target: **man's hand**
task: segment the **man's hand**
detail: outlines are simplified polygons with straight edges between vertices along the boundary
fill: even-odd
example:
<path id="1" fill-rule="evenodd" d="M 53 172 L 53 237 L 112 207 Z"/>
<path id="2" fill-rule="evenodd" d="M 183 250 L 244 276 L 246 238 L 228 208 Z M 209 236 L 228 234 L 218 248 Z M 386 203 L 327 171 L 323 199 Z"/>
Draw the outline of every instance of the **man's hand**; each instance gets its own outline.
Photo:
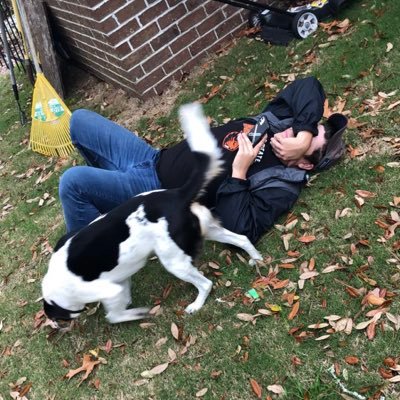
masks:
<path id="1" fill-rule="evenodd" d="M 277 157 L 284 161 L 292 161 L 301 159 L 306 152 L 310 146 L 313 138 L 312 133 L 307 131 L 300 131 L 294 138 L 292 127 L 282 132 L 275 134 L 273 138 L 271 138 L 271 145 L 274 152 Z"/>
<path id="2" fill-rule="evenodd" d="M 245 133 L 239 133 L 237 139 L 238 139 L 239 149 L 236 155 L 232 165 L 232 177 L 240 179 L 246 179 L 248 169 L 253 163 L 257 155 L 261 148 L 265 143 L 267 139 L 268 135 L 265 135 L 255 147 L 253 148 L 252 144 L 249 139 Z"/>

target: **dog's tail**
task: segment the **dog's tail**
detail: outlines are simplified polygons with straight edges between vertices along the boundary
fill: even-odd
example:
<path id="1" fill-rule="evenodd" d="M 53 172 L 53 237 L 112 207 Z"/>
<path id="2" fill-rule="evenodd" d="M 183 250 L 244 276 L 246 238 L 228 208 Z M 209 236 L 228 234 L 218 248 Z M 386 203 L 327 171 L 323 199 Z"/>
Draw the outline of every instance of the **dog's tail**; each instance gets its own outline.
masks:
<path id="1" fill-rule="evenodd" d="M 188 181 L 180 189 L 187 201 L 195 200 L 210 181 L 217 176 L 218 176 L 222 169 L 221 151 L 218 147 L 217 142 L 211 131 L 206 118 L 203 113 L 201 105 L 197 103 L 190 103 L 180 107 L 179 112 L 180 122 L 186 139 L 194 157 L 193 171 Z"/>

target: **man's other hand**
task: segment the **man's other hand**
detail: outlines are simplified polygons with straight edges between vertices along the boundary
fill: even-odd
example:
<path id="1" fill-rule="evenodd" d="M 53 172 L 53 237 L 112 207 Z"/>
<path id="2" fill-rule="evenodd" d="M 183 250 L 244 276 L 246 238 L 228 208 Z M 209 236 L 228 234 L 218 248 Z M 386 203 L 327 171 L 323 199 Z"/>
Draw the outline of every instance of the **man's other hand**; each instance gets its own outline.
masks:
<path id="1" fill-rule="evenodd" d="M 295 138 L 292 127 L 288 129 L 282 132 L 275 134 L 273 138 L 271 138 L 271 145 L 274 152 L 277 157 L 284 161 L 292 161 L 301 159 L 306 152 L 310 146 L 312 141 L 313 136 L 311 132 L 305 131 L 300 131 Z"/>

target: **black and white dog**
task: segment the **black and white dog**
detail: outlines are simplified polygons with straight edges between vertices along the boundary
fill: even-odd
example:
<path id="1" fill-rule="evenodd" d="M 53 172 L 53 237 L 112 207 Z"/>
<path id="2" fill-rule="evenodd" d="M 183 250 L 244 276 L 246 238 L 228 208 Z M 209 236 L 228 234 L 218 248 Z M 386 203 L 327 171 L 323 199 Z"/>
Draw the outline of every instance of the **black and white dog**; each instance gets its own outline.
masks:
<path id="1" fill-rule="evenodd" d="M 149 256 L 155 253 L 165 268 L 175 276 L 194 285 L 198 290 L 198 297 L 184 310 L 188 313 L 196 312 L 202 307 L 212 287 L 212 282 L 201 274 L 192 264 L 193 259 L 200 249 L 203 238 L 235 245 L 246 251 L 251 256 L 250 265 L 263 258 L 245 236 L 235 234 L 221 227 L 207 208 L 195 202 L 205 185 L 220 173 L 221 160 L 220 151 L 199 105 L 194 103 L 181 107 L 180 112 L 181 125 L 196 161 L 190 179 L 181 188 L 166 190 L 157 190 L 136 196 L 110 212 L 100 217 L 71 237 L 65 236 L 60 239 L 50 260 L 48 271 L 44 277 L 42 285 L 45 312 L 50 319 L 66 320 L 78 317 L 87 303 L 101 301 L 106 311 L 106 318 L 112 323 L 134 320 L 148 317 L 149 308 L 127 308 L 131 302 L 131 276 L 144 266 Z"/>

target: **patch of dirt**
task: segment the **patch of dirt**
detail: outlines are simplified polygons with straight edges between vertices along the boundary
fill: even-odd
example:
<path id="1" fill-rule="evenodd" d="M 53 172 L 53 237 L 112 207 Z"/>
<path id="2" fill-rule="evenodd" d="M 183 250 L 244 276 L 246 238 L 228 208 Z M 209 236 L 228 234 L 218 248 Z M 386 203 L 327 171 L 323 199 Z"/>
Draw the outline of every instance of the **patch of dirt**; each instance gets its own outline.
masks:
<path id="1" fill-rule="evenodd" d="M 74 108 L 85 108 L 97 110 L 100 106 L 100 113 L 130 130 L 134 131 L 140 119 L 146 117 L 152 120 L 168 114 L 176 103 L 176 99 L 182 92 L 182 86 L 183 82 L 172 81 L 169 88 L 160 95 L 145 101 L 143 101 L 130 95 L 123 90 L 101 80 L 93 75 L 71 65 L 65 68 L 63 80 L 67 84 L 66 93 L 66 97 L 75 99 Z M 205 58 L 201 64 L 193 69 L 191 73 L 183 81 L 192 80 L 199 76 L 218 58 L 226 54 L 232 46 L 236 43 L 237 39 L 234 39 L 228 43 L 216 54 Z"/>
<path id="2" fill-rule="evenodd" d="M 74 108 L 85 108 L 97 110 L 102 114 L 128 129 L 133 130 L 137 125 L 139 120 L 143 117 L 154 119 L 167 114 L 173 107 L 177 98 L 181 92 L 182 83 L 173 81 L 168 89 L 162 95 L 156 96 L 146 101 L 143 101 L 130 95 L 121 89 L 106 82 L 100 80 L 93 75 L 75 67 L 69 67 L 68 75 L 65 81 L 69 83 L 67 94 L 68 98 L 77 99 L 74 104 Z M 190 79 L 194 75 L 202 72 L 201 66 L 191 73 Z"/>

